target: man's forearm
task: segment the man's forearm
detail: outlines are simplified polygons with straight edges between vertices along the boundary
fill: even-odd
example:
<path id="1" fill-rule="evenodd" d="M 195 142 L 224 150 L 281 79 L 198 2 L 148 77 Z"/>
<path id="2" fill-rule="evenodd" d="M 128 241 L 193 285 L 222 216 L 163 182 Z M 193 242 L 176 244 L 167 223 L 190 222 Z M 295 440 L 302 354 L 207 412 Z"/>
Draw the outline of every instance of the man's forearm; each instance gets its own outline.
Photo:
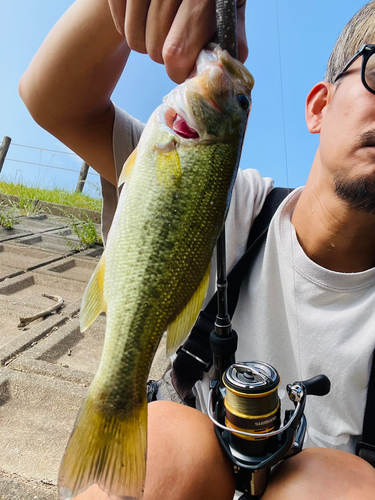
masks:
<path id="1" fill-rule="evenodd" d="M 30 64 L 20 83 L 20 94 L 34 118 L 45 127 L 58 127 L 61 122 L 75 121 L 75 123 L 84 125 L 88 121 L 100 116 L 110 106 L 110 96 L 120 77 L 127 60 L 130 51 L 124 38 L 120 36 L 114 25 L 108 5 L 107 0 L 77 0 L 52 29 Z"/>
<path id="2" fill-rule="evenodd" d="M 112 137 L 114 110 L 110 98 L 126 63 L 130 50 L 125 40 L 115 28 L 107 0 L 77 0 L 51 30 L 20 81 L 20 94 L 34 119 L 40 125 L 58 138 L 112 183 L 116 183 L 112 145 Z"/>

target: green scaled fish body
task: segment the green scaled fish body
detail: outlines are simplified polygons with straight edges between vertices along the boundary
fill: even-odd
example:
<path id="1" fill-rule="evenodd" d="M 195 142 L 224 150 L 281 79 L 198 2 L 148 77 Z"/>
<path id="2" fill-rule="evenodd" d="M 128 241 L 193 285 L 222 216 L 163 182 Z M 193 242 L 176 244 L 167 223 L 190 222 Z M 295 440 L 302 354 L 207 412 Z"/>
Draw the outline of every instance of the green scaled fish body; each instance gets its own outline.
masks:
<path id="1" fill-rule="evenodd" d="M 86 289 L 81 308 L 81 330 L 85 330 L 102 311 L 106 311 L 106 336 L 101 362 L 81 409 L 65 452 L 59 475 L 59 490 L 61 500 L 73 498 L 95 482 L 114 499 L 140 499 L 145 478 L 147 413 L 146 382 L 151 364 L 162 335 L 167 330 L 167 351 L 171 355 L 188 335 L 198 315 L 207 290 L 211 258 L 216 241 L 222 229 L 227 212 L 246 125 L 253 79 L 248 71 L 218 47 L 211 50 L 203 50 L 197 60 L 196 74 L 170 93 L 148 121 L 137 148 L 125 164 L 119 182 L 124 184 L 104 253 Z"/>

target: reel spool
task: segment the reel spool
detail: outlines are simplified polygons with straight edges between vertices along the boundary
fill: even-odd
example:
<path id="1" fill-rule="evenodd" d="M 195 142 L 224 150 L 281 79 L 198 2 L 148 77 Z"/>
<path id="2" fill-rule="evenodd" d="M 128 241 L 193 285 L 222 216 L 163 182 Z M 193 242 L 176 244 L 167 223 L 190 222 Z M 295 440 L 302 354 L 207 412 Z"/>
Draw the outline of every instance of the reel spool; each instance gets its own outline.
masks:
<path id="1" fill-rule="evenodd" d="M 278 396 L 278 390 L 280 379 L 278 372 L 267 363 L 254 361 L 234 364 L 227 369 L 223 377 L 223 381 L 226 391 L 224 402 L 225 412 L 225 427 L 235 430 L 244 431 L 254 435 L 259 433 L 259 437 L 241 435 L 234 432 L 230 436 L 230 444 L 233 449 L 242 454 L 257 456 L 265 455 L 269 449 L 274 447 L 275 436 L 267 438 L 263 435 L 280 428 L 280 400 Z"/>

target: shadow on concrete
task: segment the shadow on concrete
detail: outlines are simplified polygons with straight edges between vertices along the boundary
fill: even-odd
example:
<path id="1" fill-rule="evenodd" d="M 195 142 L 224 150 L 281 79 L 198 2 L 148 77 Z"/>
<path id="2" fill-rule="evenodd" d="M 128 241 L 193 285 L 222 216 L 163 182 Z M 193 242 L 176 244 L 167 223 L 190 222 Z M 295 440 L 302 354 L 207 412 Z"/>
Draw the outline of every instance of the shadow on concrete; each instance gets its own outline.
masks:
<path id="1" fill-rule="evenodd" d="M 2 406 L 9 402 L 11 398 L 10 385 L 10 384 L 9 380 L 6 380 L 1 383 L 0 384 L 0 406 Z"/>

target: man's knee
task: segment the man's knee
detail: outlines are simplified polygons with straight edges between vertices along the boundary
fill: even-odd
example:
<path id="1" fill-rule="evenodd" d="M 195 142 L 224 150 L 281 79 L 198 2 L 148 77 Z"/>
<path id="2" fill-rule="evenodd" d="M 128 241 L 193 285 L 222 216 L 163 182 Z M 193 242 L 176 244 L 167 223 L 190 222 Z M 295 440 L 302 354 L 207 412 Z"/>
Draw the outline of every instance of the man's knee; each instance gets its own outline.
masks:
<path id="1" fill-rule="evenodd" d="M 234 492 L 234 480 L 231 464 L 223 454 L 213 429 L 213 425 L 207 416 L 196 410 L 183 405 L 165 401 L 158 401 L 149 404 L 148 423 L 148 447 L 147 468 L 144 500 L 157 499 L 201 500 L 217 499 L 232 500 Z"/>
<path id="2" fill-rule="evenodd" d="M 366 462 L 353 454 L 336 450 L 321 448 L 309 448 L 294 457 L 288 459 L 281 464 L 273 476 L 262 500 L 313 500 L 317 499 L 322 500 L 373 500 L 375 496 L 375 470 Z"/>

